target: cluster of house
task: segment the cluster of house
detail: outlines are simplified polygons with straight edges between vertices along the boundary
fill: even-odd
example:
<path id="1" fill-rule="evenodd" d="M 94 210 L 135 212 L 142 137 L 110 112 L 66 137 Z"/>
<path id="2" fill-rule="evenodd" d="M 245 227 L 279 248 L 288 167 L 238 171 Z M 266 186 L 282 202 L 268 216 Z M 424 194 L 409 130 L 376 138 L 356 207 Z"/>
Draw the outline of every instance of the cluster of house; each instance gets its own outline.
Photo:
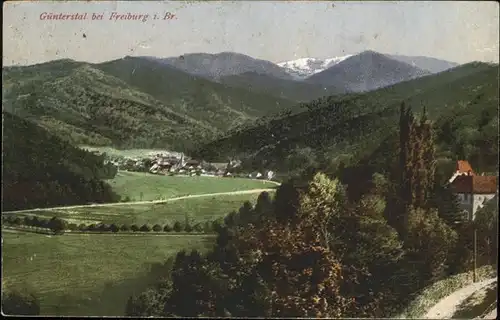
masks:
<path id="1" fill-rule="evenodd" d="M 457 197 L 464 214 L 470 219 L 475 219 L 475 213 L 486 204 L 486 202 L 497 199 L 498 189 L 498 180 L 497 176 L 485 175 L 484 173 L 479 175 L 474 172 L 468 161 L 461 160 L 457 161 L 455 172 L 449 180 L 450 185 L 453 192 Z"/>
<path id="2" fill-rule="evenodd" d="M 182 154 L 170 153 L 160 153 L 150 154 L 145 158 L 140 159 L 136 158 L 120 158 L 108 160 L 122 170 L 145 172 L 149 172 L 153 174 L 166 175 L 186 175 L 193 176 L 195 175 L 210 176 L 235 177 L 234 176 L 256 179 L 265 179 L 270 180 L 274 178 L 274 172 L 269 170 L 264 170 L 260 172 L 243 173 L 241 169 L 241 161 L 237 160 L 233 160 L 223 163 L 212 163 L 192 159 L 188 159 Z"/>

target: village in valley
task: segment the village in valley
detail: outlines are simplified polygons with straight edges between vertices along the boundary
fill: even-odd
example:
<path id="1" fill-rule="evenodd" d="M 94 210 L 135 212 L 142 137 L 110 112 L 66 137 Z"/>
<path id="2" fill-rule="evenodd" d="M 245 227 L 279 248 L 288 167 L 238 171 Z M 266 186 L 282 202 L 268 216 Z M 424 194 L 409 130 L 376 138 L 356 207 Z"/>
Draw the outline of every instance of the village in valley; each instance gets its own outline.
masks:
<path id="1" fill-rule="evenodd" d="M 230 177 L 234 177 L 254 179 L 273 180 L 276 174 L 271 170 L 264 170 L 248 172 L 242 169 L 240 160 L 233 159 L 226 162 L 212 163 L 201 160 L 187 158 L 183 153 L 165 151 L 163 152 L 150 152 L 141 157 L 111 156 L 104 154 L 106 159 L 104 164 L 111 163 L 119 170 L 135 172 L 148 172 L 152 174 L 173 176 L 177 175 L 184 176 Z M 99 154 L 98 150 L 93 153 Z"/>

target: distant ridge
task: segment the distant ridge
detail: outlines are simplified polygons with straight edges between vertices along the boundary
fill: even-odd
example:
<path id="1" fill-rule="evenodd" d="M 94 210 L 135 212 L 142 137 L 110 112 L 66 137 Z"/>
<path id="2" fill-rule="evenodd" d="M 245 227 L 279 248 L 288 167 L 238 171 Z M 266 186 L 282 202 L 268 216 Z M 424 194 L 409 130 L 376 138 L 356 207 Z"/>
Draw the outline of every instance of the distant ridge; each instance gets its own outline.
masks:
<path id="1" fill-rule="evenodd" d="M 145 58 L 169 65 L 190 74 L 207 78 L 214 80 L 218 80 L 222 77 L 250 72 L 268 75 L 278 78 L 290 80 L 294 78 L 282 68 L 275 64 L 269 61 L 253 58 L 243 54 L 231 52 L 222 52 L 217 54 L 201 53 L 191 53 L 182 55 L 178 57 L 163 58 L 149 57 Z"/>
<path id="2" fill-rule="evenodd" d="M 306 79 L 307 82 L 340 88 L 348 92 L 362 92 L 369 91 L 388 86 L 401 82 L 406 81 L 431 74 L 431 72 L 423 70 L 374 51 L 365 51 L 361 53 L 350 57 L 321 72 L 314 74 Z"/>

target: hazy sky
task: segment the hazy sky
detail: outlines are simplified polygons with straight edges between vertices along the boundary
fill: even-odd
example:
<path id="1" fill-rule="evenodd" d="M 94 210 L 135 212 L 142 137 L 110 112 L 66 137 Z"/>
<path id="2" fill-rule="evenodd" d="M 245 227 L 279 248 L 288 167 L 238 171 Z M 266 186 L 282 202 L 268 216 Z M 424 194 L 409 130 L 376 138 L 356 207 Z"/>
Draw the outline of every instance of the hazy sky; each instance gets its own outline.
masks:
<path id="1" fill-rule="evenodd" d="M 232 51 L 275 62 L 279 62 L 304 57 L 325 58 L 355 53 L 369 49 L 383 53 L 430 56 L 460 63 L 476 60 L 499 62 L 499 6 L 497 2 L 445 2 L 435 1 L 399 2 L 395 1 L 373 2 L 281 2 L 277 1 L 169 2 L 129 1 L 115 2 L 10 2 L 4 3 L 3 18 L 3 65 L 32 64 L 57 59 L 68 58 L 83 61 L 98 62 L 120 58 L 127 55 L 143 55 L 165 57 L 195 52 L 217 53 L 223 51 Z M 40 20 L 40 14 L 45 13 L 87 13 L 88 19 L 82 21 Z M 150 15 L 146 22 L 136 21 L 109 21 L 112 12 Z M 153 20 L 154 13 L 162 17 L 169 11 L 176 15 L 174 20 Z M 104 21 L 91 20 L 92 13 L 104 13 Z"/>

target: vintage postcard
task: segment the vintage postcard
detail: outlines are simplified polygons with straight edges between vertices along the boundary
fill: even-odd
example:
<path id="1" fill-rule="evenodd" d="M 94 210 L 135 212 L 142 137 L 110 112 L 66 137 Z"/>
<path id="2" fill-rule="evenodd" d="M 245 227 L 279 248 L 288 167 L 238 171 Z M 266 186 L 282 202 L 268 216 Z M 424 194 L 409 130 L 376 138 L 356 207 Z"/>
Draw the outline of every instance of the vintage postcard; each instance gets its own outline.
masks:
<path id="1" fill-rule="evenodd" d="M 499 6 L 497 2 L 383 1 L 7 1 L 3 8 L 2 129 L 2 315 L 74 316 L 320 318 L 495 318 L 497 298 L 498 208 Z"/>

